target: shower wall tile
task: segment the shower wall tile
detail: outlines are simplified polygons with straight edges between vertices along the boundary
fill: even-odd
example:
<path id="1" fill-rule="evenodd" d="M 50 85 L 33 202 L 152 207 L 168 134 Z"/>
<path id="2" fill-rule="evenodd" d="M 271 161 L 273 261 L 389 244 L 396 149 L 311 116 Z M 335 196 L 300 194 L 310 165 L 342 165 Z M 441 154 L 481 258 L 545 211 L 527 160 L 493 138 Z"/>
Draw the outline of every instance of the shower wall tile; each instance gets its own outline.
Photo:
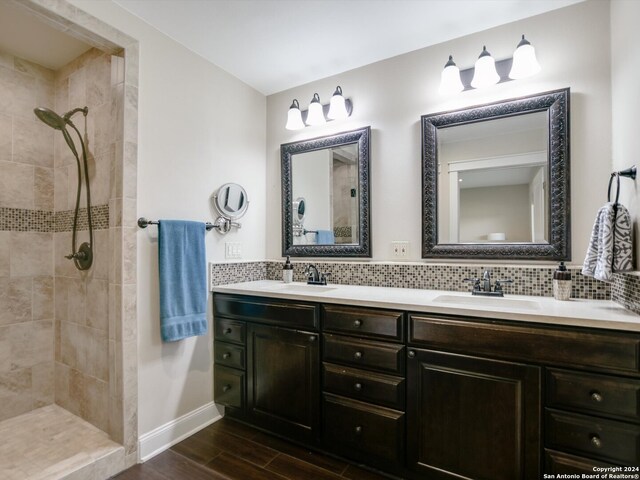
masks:
<path id="1" fill-rule="evenodd" d="M 6 372 L 0 372 L 0 405 L 3 405 L 0 409 L 0 421 L 25 413 L 33 409 L 33 403 L 31 395 L 31 369 L 27 368 Z"/>
<path id="2" fill-rule="evenodd" d="M 10 274 L 10 233 L 8 232 L 0 231 L 0 278 L 8 277 Z"/>
<path id="3" fill-rule="evenodd" d="M 32 316 L 33 320 L 54 319 L 54 280 L 52 276 L 33 277 L 32 311 Z"/>
<path id="4" fill-rule="evenodd" d="M 53 211 L 54 203 L 54 169 L 52 168 L 34 167 L 34 206 L 35 210 Z"/>
<path id="5" fill-rule="evenodd" d="M 39 121 L 33 114 L 32 117 L 26 119 L 14 117 L 13 122 L 13 154 L 12 158 L 14 162 L 53 168 L 54 164 L 54 157 L 53 146 L 55 130 Z"/>
<path id="6" fill-rule="evenodd" d="M 48 108 L 56 111 L 55 104 L 55 85 L 53 81 L 46 80 L 42 79 L 36 79 L 36 100 L 37 106 L 42 107 Z"/>
<path id="7" fill-rule="evenodd" d="M 29 209 L 34 209 L 34 170 L 33 166 L 10 162 L 0 161 L 0 206 L 5 207 Z"/>
<path id="8" fill-rule="evenodd" d="M 0 278 L 0 325 L 4 325 L 32 321 L 32 278 L 6 278 Z"/>
<path id="9" fill-rule="evenodd" d="M 89 163 L 89 171 L 91 190 L 92 204 L 99 205 L 108 204 L 110 197 L 110 182 L 112 167 L 115 161 L 115 144 L 109 143 L 106 149 L 92 157 Z"/>
<path id="10" fill-rule="evenodd" d="M 13 63 L 14 69 L 19 72 L 23 73 L 53 84 L 55 73 L 51 70 L 34 63 L 18 57 L 13 57 Z"/>
<path id="11" fill-rule="evenodd" d="M 108 280 L 103 280 L 91 279 L 87 285 L 87 313 L 86 322 L 87 326 L 100 331 L 108 332 Z"/>
<path id="12" fill-rule="evenodd" d="M 69 90 L 68 94 L 70 109 L 86 105 L 86 72 L 84 68 L 80 68 L 69 75 Z"/>
<path id="13" fill-rule="evenodd" d="M 58 167 L 54 169 L 54 210 L 55 212 L 67 210 L 68 206 L 68 202 L 67 193 L 69 189 L 68 184 L 68 175 L 66 169 Z"/>
<path id="14" fill-rule="evenodd" d="M 10 247 L 11 251 L 10 260 L 10 273 L 11 277 L 16 277 L 53 275 L 53 235 L 49 233 L 23 232 L 12 232 L 10 239 Z"/>
<path id="15" fill-rule="evenodd" d="M 94 263 L 92 269 L 92 278 L 95 280 L 108 280 L 109 270 L 109 261 L 110 257 L 109 246 L 109 229 L 101 229 L 99 230 L 94 230 Z"/>
<path id="16" fill-rule="evenodd" d="M 33 408 L 37 408 L 51 404 L 54 402 L 55 398 L 54 387 L 55 389 L 54 374 L 54 362 L 48 361 L 33 366 L 31 370 L 31 384 L 33 400 Z"/>
<path id="17" fill-rule="evenodd" d="M 32 118 L 33 114 L 33 109 L 37 106 L 36 101 L 36 80 L 33 76 L 19 72 L 9 68 L 0 67 L 0 112 L 7 113 L 15 117 L 28 118 Z"/>
<path id="18" fill-rule="evenodd" d="M 87 103 L 89 106 L 100 105 L 111 101 L 110 92 L 112 76 L 111 57 L 107 55 L 101 55 L 88 62 L 86 69 L 86 81 L 87 85 L 86 89 Z"/>
<path id="19" fill-rule="evenodd" d="M 0 161 L 11 161 L 12 151 L 12 117 L 6 114 L 0 113 Z"/>

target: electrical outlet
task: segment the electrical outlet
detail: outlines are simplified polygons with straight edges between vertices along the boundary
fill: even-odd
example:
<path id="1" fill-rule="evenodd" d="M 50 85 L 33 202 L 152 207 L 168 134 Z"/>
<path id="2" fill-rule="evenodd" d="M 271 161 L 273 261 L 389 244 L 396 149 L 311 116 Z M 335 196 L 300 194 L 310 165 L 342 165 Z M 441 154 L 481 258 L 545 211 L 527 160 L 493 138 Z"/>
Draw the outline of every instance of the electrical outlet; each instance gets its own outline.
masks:
<path id="1" fill-rule="evenodd" d="M 409 251 L 410 243 L 407 241 L 391 241 L 392 250 L 392 254 L 393 258 L 401 259 L 405 259 L 409 257 Z"/>
<path id="2" fill-rule="evenodd" d="M 242 259 L 242 243 L 238 242 L 225 242 L 225 259 Z"/>

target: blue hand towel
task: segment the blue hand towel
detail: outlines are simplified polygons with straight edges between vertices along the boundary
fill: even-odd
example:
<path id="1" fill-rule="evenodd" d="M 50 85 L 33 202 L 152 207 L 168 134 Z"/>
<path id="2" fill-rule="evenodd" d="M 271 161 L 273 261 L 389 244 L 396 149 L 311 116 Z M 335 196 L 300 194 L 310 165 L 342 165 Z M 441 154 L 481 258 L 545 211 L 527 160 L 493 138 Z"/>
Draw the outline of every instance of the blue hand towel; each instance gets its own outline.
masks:
<path id="1" fill-rule="evenodd" d="M 333 232 L 329 230 L 318 230 L 316 243 L 319 245 L 330 245 L 335 243 L 335 236 Z"/>
<path id="2" fill-rule="evenodd" d="M 166 342 L 179 340 L 191 336 L 202 335 L 207 332 L 206 303 L 207 298 L 206 277 L 205 224 L 200 222 L 161 220 L 159 224 L 159 272 L 160 294 L 160 316 L 162 340 Z"/>

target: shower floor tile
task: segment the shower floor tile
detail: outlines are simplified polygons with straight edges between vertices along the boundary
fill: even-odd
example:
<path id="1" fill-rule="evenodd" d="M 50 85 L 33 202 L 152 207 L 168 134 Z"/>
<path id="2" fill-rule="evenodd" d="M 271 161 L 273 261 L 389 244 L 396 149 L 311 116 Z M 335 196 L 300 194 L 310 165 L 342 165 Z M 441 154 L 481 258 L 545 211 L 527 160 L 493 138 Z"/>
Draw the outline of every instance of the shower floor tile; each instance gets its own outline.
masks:
<path id="1" fill-rule="evenodd" d="M 19 416 L 0 422 L 0 478 L 4 480 L 103 480 L 122 470 L 124 466 L 124 447 L 110 440 L 106 433 L 56 405 L 49 405 Z"/>

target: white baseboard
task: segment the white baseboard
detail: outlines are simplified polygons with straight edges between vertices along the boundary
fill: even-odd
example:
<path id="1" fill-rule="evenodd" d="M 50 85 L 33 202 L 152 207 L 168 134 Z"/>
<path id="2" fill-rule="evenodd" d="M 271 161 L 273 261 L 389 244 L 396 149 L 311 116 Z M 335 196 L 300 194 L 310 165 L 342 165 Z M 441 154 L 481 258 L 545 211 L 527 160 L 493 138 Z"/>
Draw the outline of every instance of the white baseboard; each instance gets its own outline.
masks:
<path id="1" fill-rule="evenodd" d="M 211 402 L 184 415 L 140 436 L 138 445 L 139 459 L 141 463 L 146 461 L 207 426 L 221 419 L 222 416 L 215 404 Z"/>

